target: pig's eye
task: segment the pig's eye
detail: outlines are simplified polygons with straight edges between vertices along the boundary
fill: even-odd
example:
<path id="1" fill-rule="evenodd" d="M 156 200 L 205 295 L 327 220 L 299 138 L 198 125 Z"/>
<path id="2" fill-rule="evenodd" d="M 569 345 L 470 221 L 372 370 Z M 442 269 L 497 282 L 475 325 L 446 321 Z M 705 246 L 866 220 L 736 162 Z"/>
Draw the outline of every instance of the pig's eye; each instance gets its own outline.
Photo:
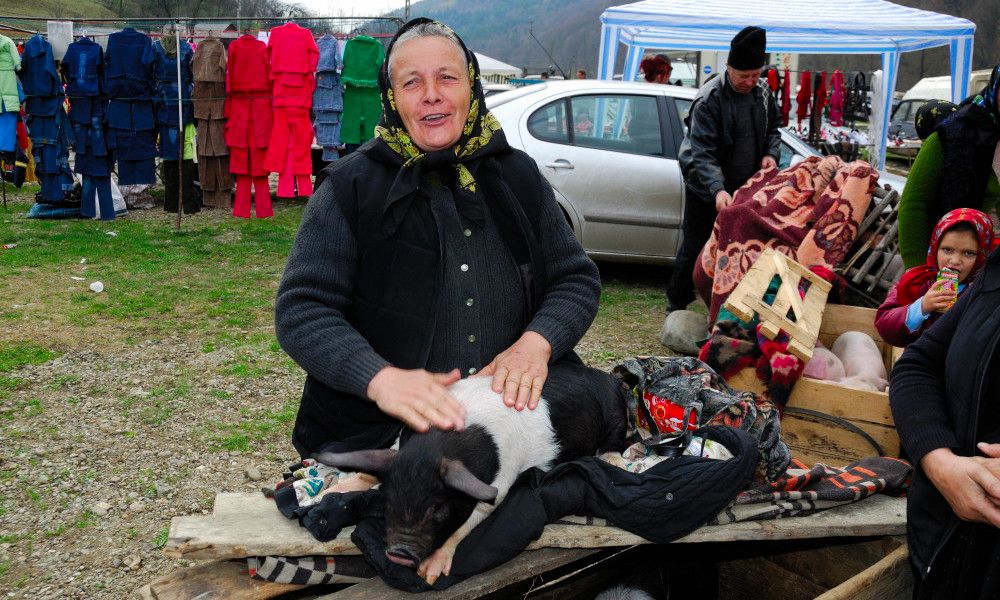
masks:
<path id="1" fill-rule="evenodd" d="M 440 522 L 444 522 L 449 518 L 450 512 L 448 506 L 444 505 L 441 505 L 434 510 L 433 517 L 436 521 Z"/>

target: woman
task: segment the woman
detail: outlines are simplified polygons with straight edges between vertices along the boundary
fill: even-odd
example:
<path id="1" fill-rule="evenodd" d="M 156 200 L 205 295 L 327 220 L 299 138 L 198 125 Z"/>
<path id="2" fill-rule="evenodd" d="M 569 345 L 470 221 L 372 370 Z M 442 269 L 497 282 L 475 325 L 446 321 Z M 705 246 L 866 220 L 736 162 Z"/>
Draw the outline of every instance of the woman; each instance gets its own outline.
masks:
<path id="1" fill-rule="evenodd" d="M 572 350 L 596 315 L 600 288 L 598 273 L 563 218 L 551 188 L 528 156 L 509 147 L 497 120 L 486 110 L 477 60 L 450 28 L 422 17 L 405 24 L 390 44 L 379 77 L 384 113 L 373 140 L 325 169 L 326 177 L 309 204 L 290 255 L 276 301 L 276 333 L 283 348 L 308 373 L 292 439 L 304 458 L 322 450 L 341 451 L 390 446 L 403 425 L 414 430 L 463 428 L 463 412 L 446 387 L 466 375 L 491 376 L 506 405 L 518 410 L 536 408 L 550 362 L 577 359 Z"/>
<path id="2" fill-rule="evenodd" d="M 653 56 L 644 58 L 639 65 L 646 81 L 651 83 L 668 84 L 670 83 L 669 79 L 672 72 L 672 65 L 668 57 L 662 54 L 658 54 Z"/>
<path id="3" fill-rule="evenodd" d="M 945 314 L 904 352 L 891 374 L 890 403 L 902 444 L 916 468 L 914 481 L 908 494 L 907 525 L 911 559 L 915 573 L 915 598 L 1000 598 L 1000 443 L 1000 357 L 997 348 L 1000 337 L 1000 253 L 992 252 L 981 275 Z"/>
<path id="4" fill-rule="evenodd" d="M 926 138 L 909 174 L 899 207 L 899 246 L 905 267 L 910 268 L 922 264 L 932 227 L 946 213 L 955 208 L 973 208 L 989 214 L 994 211 L 1000 198 L 1000 145 L 1000 93 L 1000 64 L 993 68 L 990 80 L 981 92 L 965 100 L 955 113 L 950 114 L 941 106 L 936 107 L 940 117 L 934 132 Z M 922 111 L 922 119 L 930 117 L 929 111 Z M 918 129 L 925 128 L 918 119 Z"/>

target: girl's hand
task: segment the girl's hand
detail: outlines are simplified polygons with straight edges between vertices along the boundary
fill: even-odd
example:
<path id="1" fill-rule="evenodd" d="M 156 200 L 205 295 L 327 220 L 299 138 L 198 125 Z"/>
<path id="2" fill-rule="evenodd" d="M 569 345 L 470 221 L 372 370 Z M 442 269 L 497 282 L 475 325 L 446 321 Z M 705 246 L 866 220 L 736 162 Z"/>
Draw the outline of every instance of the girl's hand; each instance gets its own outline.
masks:
<path id="1" fill-rule="evenodd" d="M 924 314 L 929 314 L 940 309 L 947 309 L 955 301 L 957 294 L 951 283 L 945 280 L 940 280 L 935 282 L 921 300 L 921 309 Z"/>

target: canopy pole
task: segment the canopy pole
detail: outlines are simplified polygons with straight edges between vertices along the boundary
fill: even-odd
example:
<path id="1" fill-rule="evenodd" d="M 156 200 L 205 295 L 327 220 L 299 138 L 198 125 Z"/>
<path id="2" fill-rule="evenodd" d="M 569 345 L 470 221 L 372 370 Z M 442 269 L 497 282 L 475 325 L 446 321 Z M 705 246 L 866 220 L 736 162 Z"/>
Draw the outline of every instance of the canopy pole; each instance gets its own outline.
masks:
<path id="1" fill-rule="evenodd" d="M 183 204 L 185 196 L 184 189 L 183 167 L 184 153 L 186 141 L 185 130 L 183 120 L 181 62 L 182 57 L 181 50 L 180 22 L 174 23 L 174 29 L 176 44 L 176 52 L 177 98 L 179 133 L 178 156 L 178 206 L 176 222 L 176 230 L 180 230 L 183 211 Z"/>

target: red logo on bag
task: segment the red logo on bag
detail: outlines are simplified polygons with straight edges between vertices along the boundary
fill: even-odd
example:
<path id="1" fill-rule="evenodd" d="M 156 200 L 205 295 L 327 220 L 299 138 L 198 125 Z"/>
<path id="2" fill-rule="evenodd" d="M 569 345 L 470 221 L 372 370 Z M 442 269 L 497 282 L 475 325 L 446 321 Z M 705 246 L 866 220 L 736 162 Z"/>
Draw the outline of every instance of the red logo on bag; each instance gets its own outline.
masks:
<path id="1" fill-rule="evenodd" d="M 646 391 L 643 394 L 643 399 L 657 427 L 661 433 L 676 433 L 683 430 L 685 408 L 665 398 L 661 398 Z M 692 411 L 686 428 L 692 430 L 697 429 L 697 413 Z M 640 413 L 640 422 L 644 420 Z"/>

